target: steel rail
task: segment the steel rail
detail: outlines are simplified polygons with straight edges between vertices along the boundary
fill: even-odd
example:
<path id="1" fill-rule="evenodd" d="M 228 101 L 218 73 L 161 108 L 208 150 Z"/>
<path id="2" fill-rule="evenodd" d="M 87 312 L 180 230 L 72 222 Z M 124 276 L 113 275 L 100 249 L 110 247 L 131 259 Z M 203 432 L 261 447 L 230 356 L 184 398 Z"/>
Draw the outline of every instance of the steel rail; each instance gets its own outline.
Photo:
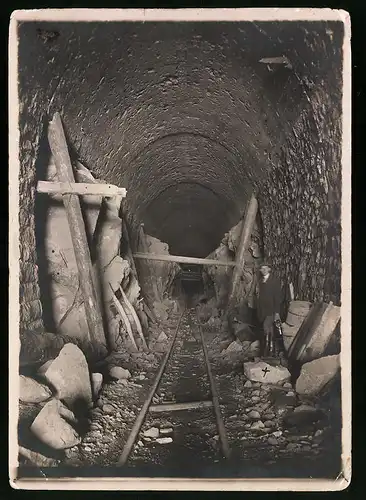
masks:
<path id="1" fill-rule="evenodd" d="M 159 385 L 167 363 L 169 359 L 175 343 L 181 322 L 181 321 L 186 310 L 184 310 L 180 317 L 169 348 L 161 365 L 148 395 L 132 428 L 122 453 L 116 465 L 119 466 L 124 466 L 128 459 L 144 421 L 154 395 Z"/>
<path id="2" fill-rule="evenodd" d="M 207 370 L 210 382 L 213 403 L 219 435 L 220 437 L 221 447 L 224 457 L 228 459 L 231 455 L 231 451 L 229 445 L 226 430 L 221 412 L 217 389 L 216 386 L 208 356 L 207 348 L 204 340 L 201 323 L 198 321 L 199 328 L 202 346 L 203 348 L 206 365 Z"/>

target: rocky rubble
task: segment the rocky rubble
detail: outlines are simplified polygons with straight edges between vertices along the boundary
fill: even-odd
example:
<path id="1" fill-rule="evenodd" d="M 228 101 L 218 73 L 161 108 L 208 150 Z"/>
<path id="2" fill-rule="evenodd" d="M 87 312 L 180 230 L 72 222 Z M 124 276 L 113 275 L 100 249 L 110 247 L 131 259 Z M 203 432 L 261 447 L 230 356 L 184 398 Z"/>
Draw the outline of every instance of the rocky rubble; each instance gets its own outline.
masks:
<path id="1" fill-rule="evenodd" d="M 78 445 L 81 441 L 89 411 L 101 388 L 103 378 L 100 373 L 90 373 L 88 364 L 82 351 L 73 344 L 66 344 L 61 350 L 58 357 L 49 361 L 40 367 L 33 377 L 20 376 L 20 401 L 19 440 L 21 457 L 34 465 L 55 463 L 55 453 Z"/>
<path id="2" fill-rule="evenodd" d="M 263 254 L 262 249 L 262 241 L 261 226 L 257 220 L 254 225 L 248 250 L 245 256 L 245 265 L 238 292 L 238 297 L 243 297 L 245 303 L 252 307 L 254 298 L 253 293 L 254 290 L 255 266 Z M 232 268 L 220 266 L 206 266 L 204 270 L 204 283 L 212 282 L 215 290 L 215 295 L 219 309 L 226 308 L 232 273 Z M 210 254 L 207 258 L 234 261 L 239 244 L 241 235 L 242 221 L 241 221 L 226 233 L 219 246 L 215 251 Z"/>

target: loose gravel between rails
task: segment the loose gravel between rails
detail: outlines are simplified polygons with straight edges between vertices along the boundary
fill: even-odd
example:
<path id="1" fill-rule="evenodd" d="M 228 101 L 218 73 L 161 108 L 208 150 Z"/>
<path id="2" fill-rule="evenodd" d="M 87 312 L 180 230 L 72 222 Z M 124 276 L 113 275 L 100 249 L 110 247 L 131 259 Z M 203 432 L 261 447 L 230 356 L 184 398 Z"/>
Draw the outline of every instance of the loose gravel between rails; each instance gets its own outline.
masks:
<path id="1" fill-rule="evenodd" d="M 202 330 L 194 310 L 187 309 L 182 314 L 167 352 L 148 395 L 131 431 L 122 454 L 116 465 L 124 465 L 129 461 L 133 467 L 148 463 L 153 464 L 182 466 L 186 469 L 190 467 L 199 454 L 201 461 L 219 461 L 221 457 L 229 458 L 230 451 L 225 428 L 222 418 L 215 382 L 212 373 Z M 187 403 L 193 406 L 197 403 L 204 402 L 212 407 L 193 408 L 174 411 L 174 405 Z M 157 400 L 156 395 L 165 398 L 159 406 L 150 406 Z M 170 410 L 164 411 L 164 405 L 170 405 Z"/>

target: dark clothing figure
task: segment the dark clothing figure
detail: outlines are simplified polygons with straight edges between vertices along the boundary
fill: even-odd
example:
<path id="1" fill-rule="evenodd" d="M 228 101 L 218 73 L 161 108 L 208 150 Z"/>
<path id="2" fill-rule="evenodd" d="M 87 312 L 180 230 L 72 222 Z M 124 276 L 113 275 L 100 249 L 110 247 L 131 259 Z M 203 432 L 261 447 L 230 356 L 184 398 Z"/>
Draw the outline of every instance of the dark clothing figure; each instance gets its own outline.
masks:
<path id="1" fill-rule="evenodd" d="M 279 280 L 271 273 L 268 278 L 267 281 L 263 282 L 263 278 L 260 279 L 258 285 L 257 315 L 259 322 L 262 323 L 270 316 L 274 316 L 275 313 L 280 313 L 281 303 L 281 285 Z"/>
<path id="2" fill-rule="evenodd" d="M 264 276 L 259 279 L 257 291 L 257 315 L 259 322 L 263 328 L 264 336 L 262 340 L 262 352 L 264 351 L 265 355 L 269 354 L 273 354 L 275 348 L 274 329 L 274 324 L 275 320 L 280 318 L 280 311 L 282 299 L 282 294 L 280 280 L 270 273 L 265 281 Z"/>

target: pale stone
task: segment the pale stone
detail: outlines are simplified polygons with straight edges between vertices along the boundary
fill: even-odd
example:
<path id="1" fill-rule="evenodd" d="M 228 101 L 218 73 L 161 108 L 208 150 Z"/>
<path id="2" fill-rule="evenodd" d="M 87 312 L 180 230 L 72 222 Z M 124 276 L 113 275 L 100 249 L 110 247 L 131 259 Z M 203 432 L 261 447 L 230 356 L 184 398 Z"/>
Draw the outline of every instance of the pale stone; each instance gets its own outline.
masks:
<path id="1" fill-rule="evenodd" d="M 311 395 L 317 395 L 324 387 L 324 386 L 336 376 L 340 368 L 339 355 L 334 355 L 317 359 L 305 364 L 302 366 L 300 375 L 296 383 L 296 392 L 300 394 Z"/>
<path id="2" fill-rule="evenodd" d="M 40 375 L 44 375 L 47 370 L 50 366 L 54 360 L 52 359 L 51 359 L 46 362 L 38 369 L 37 373 Z"/>
<path id="3" fill-rule="evenodd" d="M 242 344 L 238 341 L 234 341 L 226 348 L 225 352 L 227 353 L 234 352 L 240 352 L 244 349 L 243 348 Z"/>
<path id="4" fill-rule="evenodd" d="M 259 412 L 255 410 L 253 410 L 248 413 L 248 417 L 252 418 L 253 419 L 260 419 L 261 417 Z"/>
<path id="5" fill-rule="evenodd" d="M 287 368 L 280 365 L 278 366 L 273 366 L 263 361 L 259 361 L 257 362 L 248 362 L 244 363 L 244 373 L 246 377 L 252 381 L 269 384 L 280 384 L 290 379 L 291 375 Z"/>
<path id="6" fill-rule="evenodd" d="M 151 428 L 147 430 L 142 434 L 146 437 L 153 438 L 158 438 L 159 434 L 159 429 L 156 427 L 151 427 Z"/>
<path id="7" fill-rule="evenodd" d="M 103 380 L 103 375 L 100 373 L 92 373 L 92 390 L 94 399 L 96 399 L 98 396 L 102 386 Z"/>
<path id="8" fill-rule="evenodd" d="M 167 335 L 163 332 L 161 332 L 157 339 L 157 342 L 164 342 L 168 340 L 168 339 Z"/>
<path id="9" fill-rule="evenodd" d="M 114 407 L 112 405 L 108 404 L 104 404 L 102 408 L 103 412 L 107 414 L 113 414 L 115 411 Z"/>
<path id="10" fill-rule="evenodd" d="M 164 435 L 165 434 L 171 434 L 173 432 L 173 428 L 161 428 L 160 430 L 160 434 Z"/>
<path id="11" fill-rule="evenodd" d="M 111 377 L 118 380 L 123 379 L 127 379 L 131 377 L 131 373 L 128 370 L 118 366 L 112 366 L 114 367 L 110 368 L 109 373 Z"/>
<path id="12" fill-rule="evenodd" d="M 54 449 L 63 449 L 70 448 L 80 443 L 81 439 L 75 430 L 61 415 L 61 413 L 68 414 L 70 412 L 59 400 L 53 399 L 43 407 L 31 426 L 31 431 L 40 441 Z"/>
<path id="13" fill-rule="evenodd" d="M 44 374 L 45 379 L 54 387 L 57 392 L 57 397 L 65 402 L 70 406 L 81 401 L 88 405 L 92 404 L 92 395 L 88 364 L 82 351 L 75 344 L 67 343 L 61 350 L 57 358 L 52 363 Z"/>
<path id="14" fill-rule="evenodd" d="M 162 444 L 168 444 L 174 441 L 173 440 L 171 437 L 163 437 L 161 438 L 157 438 L 156 441 L 157 443 Z"/>
<path id="15" fill-rule="evenodd" d="M 29 377 L 27 377 L 20 375 L 20 387 L 19 398 L 22 402 L 31 403 L 37 403 L 45 401 L 51 397 L 52 393 L 50 389 L 46 386 Z"/>
<path id="16" fill-rule="evenodd" d="M 251 429 L 255 430 L 262 429 L 265 427 L 264 423 L 261 421 L 259 420 L 255 422 L 251 425 Z"/>

